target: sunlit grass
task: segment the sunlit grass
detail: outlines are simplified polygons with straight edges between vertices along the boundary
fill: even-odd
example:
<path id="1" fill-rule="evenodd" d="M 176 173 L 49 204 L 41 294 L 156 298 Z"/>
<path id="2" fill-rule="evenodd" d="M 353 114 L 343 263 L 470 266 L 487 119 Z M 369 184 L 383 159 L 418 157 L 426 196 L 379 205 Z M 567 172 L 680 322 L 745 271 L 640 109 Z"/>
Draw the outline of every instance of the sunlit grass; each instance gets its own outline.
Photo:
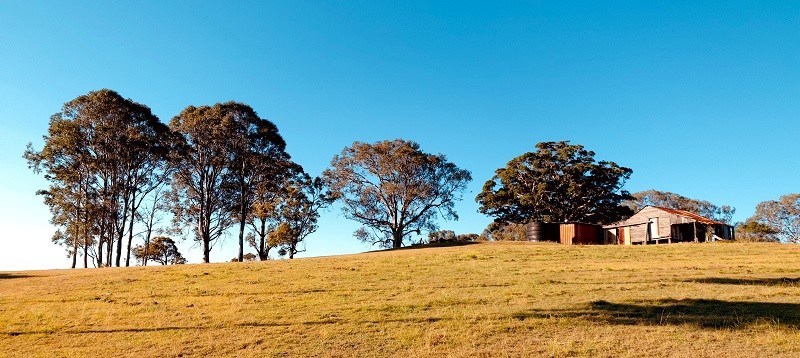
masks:
<path id="1" fill-rule="evenodd" d="M 411 249 L 335 257 L 284 261 L 115 269 L 65 270 L 0 274 L 0 355 L 17 356 L 319 356 L 609 356 L 800 356 L 800 250 L 795 246 L 768 244 L 685 244 L 638 247 L 602 246 L 565 246 L 554 244 L 490 243 L 451 247 Z"/>

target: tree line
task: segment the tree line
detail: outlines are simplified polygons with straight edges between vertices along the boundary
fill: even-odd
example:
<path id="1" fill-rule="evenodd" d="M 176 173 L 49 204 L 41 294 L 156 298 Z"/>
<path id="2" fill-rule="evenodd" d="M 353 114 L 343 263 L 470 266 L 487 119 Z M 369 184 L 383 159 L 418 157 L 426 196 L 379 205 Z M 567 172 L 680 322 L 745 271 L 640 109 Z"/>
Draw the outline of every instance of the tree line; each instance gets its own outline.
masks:
<path id="1" fill-rule="evenodd" d="M 159 254 L 168 256 L 166 261 L 179 262 L 186 260 L 168 258 L 176 256 L 174 242 L 163 238 L 150 242 L 155 235 L 172 234 L 191 237 L 199 243 L 203 252 L 203 262 L 209 262 L 211 249 L 229 228 L 238 228 L 239 260 L 243 257 L 245 239 L 265 259 L 271 248 L 280 247 L 291 257 L 301 250 L 300 245 L 306 236 L 315 230 L 319 210 L 329 204 L 332 198 L 318 178 L 311 178 L 285 151 L 286 144 L 273 123 L 260 117 L 249 105 L 235 102 L 220 103 L 210 106 L 189 106 L 164 125 L 146 106 L 124 98 L 114 91 L 105 89 L 88 93 L 64 104 L 61 111 L 51 117 L 43 148 L 36 151 L 30 143 L 23 155 L 34 172 L 43 174 L 50 187 L 39 191 L 51 213 L 51 223 L 57 227 L 52 241 L 66 247 L 74 268 L 80 255 L 84 266 L 130 266 L 132 253 L 145 265 Z M 173 218 L 168 226 L 161 222 L 166 212 Z M 143 244 L 133 248 L 134 237 L 143 237 Z M 279 233 L 267 238 L 274 231 Z"/>
<path id="2" fill-rule="evenodd" d="M 51 223 L 57 228 L 51 240 L 66 248 L 74 269 L 82 256 L 84 266 L 130 266 L 132 256 L 145 266 L 150 261 L 169 264 L 186 262 L 169 235 L 192 238 L 201 246 L 204 262 L 209 262 L 212 249 L 226 233 L 235 228 L 238 239 L 238 260 L 269 259 L 272 252 L 291 258 L 304 250 L 306 237 L 316 231 L 319 212 L 338 200 L 346 217 L 364 225 L 353 234 L 361 241 L 393 249 L 409 244 L 411 236 L 429 232 L 429 241 L 522 239 L 521 226 L 532 220 L 556 222 L 571 221 L 604 224 L 627 218 L 644 205 L 674 207 L 729 223 L 736 209 L 655 190 L 631 194 L 623 186 L 633 171 L 610 161 L 594 159 L 595 153 L 567 141 L 538 143 L 535 150 L 512 159 L 488 180 L 476 198 L 480 212 L 495 218 L 482 235 L 438 231 L 437 218 L 458 220 L 454 206 L 472 179 L 470 172 L 448 161 L 444 155 L 425 153 L 415 142 L 399 139 L 370 143 L 356 142 L 332 158 L 330 167 L 319 177 L 312 177 L 286 153 L 286 144 L 274 123 L 259 116 L 249 105 L 233 102 L 187 107 L 164 125 L 146 106 L 123 97 L 114 91 L 105 89 L 86 94 L 64 104 L 61 111 L 52 116 L 40 151 L 29 144 L 23 155 L 31 169 L 48 180 L 48 188 L 38 191 L 51 211 Z M 740 225 L 746 237 L 793 242 L 800 241 L 800 193 L 759 204 L 756 215 Z M 244 254 L 246 244 L 257 254 Z M 142 244 L 132 245 L 140 237 Z"/>
<path id="3" fill-rule="evenodd" d="M 398 139 L 370 144 L 357 142 L 336 155 L 322 177 L 312 177 L 286 153 L 286 144 L 274 123 L 261 117 L 248 105 L 236 102 L 187 107 L 165 125 L 146 106 L 123 97 L 115 91 L 104 89 L 90 92 L 64 104 L 61 111 L 51 116 L 43 147 L 37 151 L 30 142 L 23 155 L 30 168 L 49 182 L 48 188 L 38 191 L 51 213 L 51 222 L 57 229 L 52 238 L 53 242 L 65 247 L 74 267 L 78 266 L 78 258 L 83 257 L 83 267 L 130 266 L 132 256 L 145 266 L 150 261 L 169 264 L 186 262 L 169 235 L 193 238 L 203 250 L 203 262 L 209 262 L 213 247 L 232 228 L 238 235 L 238 262 L 256 257 L 261 260 L 269 259 L 272 250 L 290 258 L 303 251 L 306 237 L 316 231 L 319 212 L 337 200 L 341 201 L 346 216 L 365 225 L 355 234 L 358 239 L 385 247 L 400 247 L 411 234 L 436 229 L 435 217 L 458 218 L 453 208 L 471 178 L 469 172 L 457 167 L 443 156 L 423 152 L 416 143 Z M 256 255 L 244 254 L 246 244 L 256 251 Z M 141 245 L 132 245 L 139 236 L 143 241 Z M 168 224 L 163 222 L 165 216 L 172 218 Z"/>

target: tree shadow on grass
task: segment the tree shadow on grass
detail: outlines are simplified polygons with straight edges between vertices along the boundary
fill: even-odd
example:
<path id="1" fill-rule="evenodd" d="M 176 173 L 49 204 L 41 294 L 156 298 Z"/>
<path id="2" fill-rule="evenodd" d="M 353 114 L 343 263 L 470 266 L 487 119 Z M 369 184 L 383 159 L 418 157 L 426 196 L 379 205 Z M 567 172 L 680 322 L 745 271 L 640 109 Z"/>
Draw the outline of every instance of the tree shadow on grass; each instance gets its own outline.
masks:
<path id="1" fill-rule="evenodd" d="M 800 278 L 780 277 L 782 278 L 735 278 L 713 277 L 709 277 L 705 278 L 701 278 L 686 280 L 685 282 L 705 283 L 712 284 L 748 285 L 773 286 L 800 286 Z"/>
<path id="2" fill-rule="evenodd" d="M 752 324 L 766 323 L 796 328 L 800 327 L 800 304 L 763 302 L 745 302 L 698 299 L 686 299 L 680 300 L 666 299 L 662 300 L 631 303 L 613 303 L 605 301 L 595 301 L 582 308 L 558 310 L 533 310 L 513 315 L 513 318 L 523 320 L 527 318 L 551 318 L 555 317 L 580 318 L 599 323 L 619 325 L 693 325 L 700 328 L 719 329 L 743 329 Z"/>
<path id="3" fill-rule="evenodd" d="M 6 279 L 25 278 L 32 277 L 36 277 L 34 276 L 24 274 L 8 273 L 0 273 L 0 280 Z"/>
<path id="4" fill-rule="evenodd" d="M 425 249 L 426 248 L 449 247 L 464 246 L 468 245 L 479 244 L 479 242 L 471 241 L 457 241 L 455 242 L 442 242 L 416 245 L 406 246 L 398 248 L 394 248 L 379 250 L 369 251 L 372 252 L 399 251 L 402 250 Z"/>

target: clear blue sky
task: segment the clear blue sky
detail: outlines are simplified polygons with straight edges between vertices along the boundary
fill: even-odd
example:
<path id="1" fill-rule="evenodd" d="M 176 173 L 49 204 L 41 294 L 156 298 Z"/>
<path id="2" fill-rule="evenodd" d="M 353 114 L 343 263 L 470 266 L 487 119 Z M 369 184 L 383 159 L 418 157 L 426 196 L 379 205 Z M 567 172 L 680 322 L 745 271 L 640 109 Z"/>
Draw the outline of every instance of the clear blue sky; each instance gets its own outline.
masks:
<path id="1" fill-rule="evenodd" d="M 460 232 L 480 232 L 491 220 L 477 213 L 474 197 L 494 170 L 541 141 L 570 140 L 596 152 L 598 159 L 611 160 L 635 170 L 626 188 L 632 192 L 653 188 L 737 207 L 736 221 L 752 215 L 756 203 L 800 190 L 800 3 L 791 1 L 754 1 L 504 2 L 421 2 L 335 1 L 318 2 L 102 1 L 25 1 L 0 1 L 0 153 L 3 183 L 0 187 L 0 270 L 69 267 L 63 249 L 50 243 L 49 212 L 34 192 L 47 184 L 28 170 L 21 155 L 28 141 L 40 148 L 49 117 L 65 102 L 94 89 L 109 88 L 150 107 L 165 123 L 187 105 L 201 105 L 230 100 L 246 102 L 278 126 L 294 159 L 314 175 L 322 172 L 334 154 L 353 142 L 400 138 L 418 141 L 427 152 L 442 153 L 459 166 L 471 170 L 474 180 L 457 208 L 461 221 L 440 223 L 442 227 Z M 324 214 L 318 232 L 309 238 L 307 257 L 370 250 L 351 237 L 357 226 L 334 209 Z M 234 237 L 212 252 L 214 262 L 235 257 Z M 191 262 L 199 262 L 201 251 L 186 241 L 183 246 Z"/>

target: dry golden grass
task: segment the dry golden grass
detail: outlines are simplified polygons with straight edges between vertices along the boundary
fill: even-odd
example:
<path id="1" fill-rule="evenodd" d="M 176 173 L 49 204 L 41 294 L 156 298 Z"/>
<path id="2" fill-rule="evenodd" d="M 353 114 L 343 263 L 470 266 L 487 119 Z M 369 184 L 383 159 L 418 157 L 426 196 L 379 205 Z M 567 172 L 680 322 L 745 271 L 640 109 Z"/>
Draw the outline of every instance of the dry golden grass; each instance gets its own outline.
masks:
<path id="1" fill-rule="evenodd" d="M 638 356 L 708 357 L 799 356 L 800 348 L 800 246 L 765 244 L 686 244 L 637 247 L 601 246 L 568 247 L 555 244 L 489 243 L 454 247 L 418 248 L 335 257 L 268 262 L 7 273 L 0 273 L 0 356 L 167 356 L 395 356 L 412 357 L 435 356 L 570 356 L 615 357 Z"/>

